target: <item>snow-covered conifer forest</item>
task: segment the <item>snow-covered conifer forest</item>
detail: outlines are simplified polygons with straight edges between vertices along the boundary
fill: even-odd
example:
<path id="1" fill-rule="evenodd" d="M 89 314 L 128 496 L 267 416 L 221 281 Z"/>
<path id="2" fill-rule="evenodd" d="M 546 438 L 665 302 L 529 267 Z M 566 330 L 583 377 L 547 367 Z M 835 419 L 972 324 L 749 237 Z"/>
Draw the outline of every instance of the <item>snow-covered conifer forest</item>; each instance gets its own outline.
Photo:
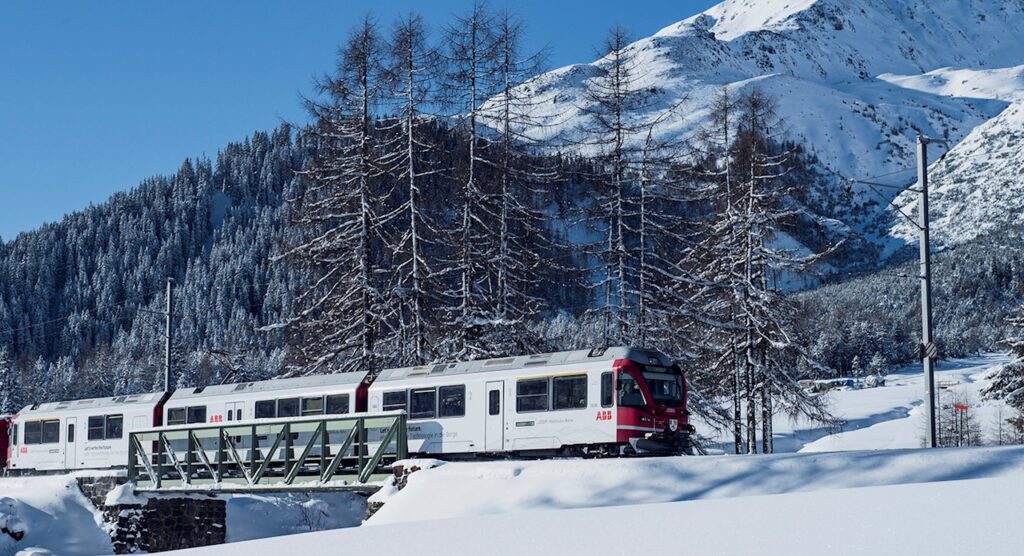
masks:
<path id="1" fill-rule="evenodd" d="M 745 422 L 747 451 L 771 451 L 771 414 L 786 412 L 826 423 L 833 417 L 796 386 L 796 379 L 849 374 L 914 361 L 919 327 L 914 235 L 888 202 L 912 211 L 913 151 L 917 132 L 950 139 L 951 153 L 935 165 L 935 323 L 946 357 L 999 349 L 1021 321 L 1011 319 L 1024 295 L 1018 214 L 1021 206 L 1019 122 L 1024 79 L 1024 3 L 882 0 L 747 3 L 731 0 L 640 40 L 618 27 L 609 31 L 599 60 L 545 72 L 543 54 L 522 49 L 523 21 L 480 5 L 434 29 L 414 15 L 388 20 L 365 20 L 341 38 L 337 63 L 313 84 L 298 82 L 310 119 L 241 138 L 211 158 L 186 159 L 173 175 L 156 177 L 57 222 L 0 242 L 0 414 L 30 402 L 150 391 L 162 387 L 164 282 L 174 278 L 174 378 L 179 387 L 293 374 L 378 370 L 392 366 L 620 344 L 653 346 L 684 361 L 695 392 L 694 408 L 715 423 Z M 1016 391 L 1019 363 L 992 392 L 1008 396 Z M 887 182 L 882 191 L 854 180 Z"/>

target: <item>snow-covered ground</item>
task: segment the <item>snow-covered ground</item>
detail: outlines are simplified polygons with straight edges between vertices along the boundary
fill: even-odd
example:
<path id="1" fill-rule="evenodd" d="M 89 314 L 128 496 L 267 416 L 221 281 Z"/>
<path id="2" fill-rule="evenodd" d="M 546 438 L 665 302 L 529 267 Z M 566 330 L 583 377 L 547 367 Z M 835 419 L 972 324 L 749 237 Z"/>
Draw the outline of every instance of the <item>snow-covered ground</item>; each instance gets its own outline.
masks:
<path id="1" fill-rule="evenodd" d="M 924 394 L 923 375 L 919 364 L 888 374 L 884 388 L 835 390 L 828 394 L 833 414 L 845 421 L 841 431 L 833 432 L 803 421 L 793 421 L 783 415 L 777 415 L 773 421 L 775 451 L 780 452 L 807 452 L 917 448 L 923 446 L 925 421 L 923 404 Z M 984 436 L 991 440 L 995 438 L 996 417 L 1002 410 L 1004 419 L 1012 414 L 1002 402 L 981 399 L 980 391 L 988 382 L 986 375 L 1009 361 L 1005 354 L 988 354 L 972 358 L 943 361 L 938 364 L 935 379 L 943 400 L 948 402 L 954 394 L 970 403 L 973 418 L 981 425 Z M 711 438 L 718 448 L 731 449 L 731 436 L 725 431 L 716 431 L 707 423 L 695 422 L 698 431 Z"/>
<path id="2" fill-rule="evenodd" d="M 25 554 L 45 554 L 50 553 L 63 555 L 90 554 L 108 554 L 113 551 L 110 538 L 101 527 L 101 515 L 80 491 L 73 476 L 62 476 L 0 479 L 0 556 L 9 556 L 21 552 Z M 4 531 L 23 532 L 25 537 L 18 542 Z"/>
<path id="3" fill-rule="evenodd" d="M 1015 553 L 1024 535 L 1011 521 L 1014 496 L 1024 495 L 1024 446 L 922 450 L 922 374 L 913 367 L 888 375 L 885 387 L 836 391 L 829 394 L 834 412 L 848 422 L 838 434 L 780 417 L 775 423 L 776 446 L 792 453 L 765 456 L 449 463 L 412 474 L 404 490 L 376 495 L 386 504 L 362 527 L 243 542 L 187 553 L 213 555 L 261 553 L 320 553 L 343 546 L 352 553 L 408 549 L 412 542 L 420 553 L 475 554 L 485 545 L 492 554 L 618 554 L 650 549 L 687 553 L 819 554 L 823 553 Z M 35 479 L 0 479 L 0 498 L 10 499 L 0 509 L 28 526 L 29 536 L 22 544 L 0 534 L 0 556 L 38 544 L 58 554 L 95 554 L 111 550 L 91 508 L 67 476 Z M 234 541 L 359 524 L 363 506 L 350 499 L 315 500 L 253 495 L 229 501 L 229 536 Z M 1002 354 L 940 363 L 936 381 L 969 400 L 989 439 L 1001 404 L 979 400 L 988 372 L 1007 361 Z"/>
<path id="4" fill-rule="evenodd" d="M 578 555 L 686 554 L 831 555 L 856 554 L 1017 554 L 1024 538 L 1024 530 L 1016 526 L 1015 503 L 1024 493 L 1024 484 L 1018 476 L 1011 479 L 990 479 L 824 491 L 778 495 L 558 511 L 543 510 L 364 527 L 179 552 L 183 555 L 320 554 L 334 553 L 367 554 L 521 555 L 525 554 Z"/>
<path id="5" fill-rule="evenodd" d="M 113 550 L 110 538 L 105 531 L 101 513 L 82 495 L 72 474 L 59 476 L 0 479 L 0 556 L 29 556 L 54 554 L 64 556 L 110 554 Z M 314 495 L 290 494 L 223 495 L 227 502 L 227 527 L 228 541 L 233 542 L 356 526 L 360 524 L 365 514 L 365 499 L 357 494 L 345 493 L 320 493 Z"/>

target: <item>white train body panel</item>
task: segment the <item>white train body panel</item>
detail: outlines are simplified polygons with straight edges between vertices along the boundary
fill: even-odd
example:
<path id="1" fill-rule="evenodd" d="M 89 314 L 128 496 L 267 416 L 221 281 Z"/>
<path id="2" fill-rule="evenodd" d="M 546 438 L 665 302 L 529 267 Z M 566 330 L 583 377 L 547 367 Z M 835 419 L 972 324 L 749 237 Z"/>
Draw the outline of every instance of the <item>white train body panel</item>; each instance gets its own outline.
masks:
<path id="1" fill-rule="evenodd" d="M 312 411 L 313 402 L 320 399 L 323 403 L 322 409 L 326 411 L 327 397 L 346 403 L 343 411 L 331 411 L 335 414 L 347 414 L 356 412 L 357 395 L 364 377 L 356 373 L 321 375 L 222 385 L 174 391 L 164 406 L 164 425 L 198 423 L 224 423 L 265 418 L 291 417 L 324 413 Z M 274 415 L 257 414 L 257 403 L 275 402 Z M 288 411 L 278 414 L 278 406 L 283 399 L 289 406 L 293 399 L 297 404 L 295 413 Z M 190 415 L 189 408 L 203 408 L 204 419 L 200 420 L 189 419 Z M 178 422 L 174 417 L 181 415 L 183 409 L 185 414 L 185 423 Z M 198 416 L 199 411 L 193 411 L 191 416 Z"/>
<path id="2" fill-rule="evenodd" d="M 11 418 L 8 468 L 15 470 L 66 470 L 125 466 L 128 458 L 128 432 L 160 426 L 244 423 L 248 428 L 263 419 L 285 419 L 318 415 L 377 414 L 406 410 L 410 454 L 452 454 L 545 452 L 564 448 L 621 446 L 646 435 L 686 424 L 685 381 L 680 370 L 665 356 L 653 351 L 616 347 L 385 370 L 372 380 L 358 373 L 310 376 L 99 399 L 48 403 L 29 407 Z M 370 428 L 366 439 L 372 452 L 378 445 L 383 431 Z M 251 446 L 252 435 L 238 436 L 238 449 L 244 455 Z"/>
<path id="3" fill-rule="evenodd" d="M 162 398 L 162 392 L 137 395 L 50 403 L 27 407 L 13 418 L 9 468 L 13 470 L 33 470 L 46 471 L 70 469 L 93 469 L 125 466 L 128 458 L 128 431 L 153 427 L 156 410 Z"/>
<path id="4" fill-rule="evenodd" d="M 509 453 L 558 450 L 568 446 L 611 445 L 622 441 L 614 396 L 612 392 L 618 364 L 624 360 L 649 362 L 653 357 L 660 366 L 670 367 L 672 362 L 656 352 L 611 347 L 606 350 L 586 350 L 520 357 L 385 370 L 369 387 L 368 414 L 402 408 L 408 411 L 409 452 L 424 454 Z M 464 410 L 461 415 L 442 416 L 444 390 L 455 392 L 465 387 Z M 546 398 L 545 404 L 533 404 L 533 408 L 525 407 L 522 382 L 547 385 L 544 395 L 535 394 L 537 401 Z M 417 407 L 413 398 L 418 394 L 428 401 L 432 389 L 436 400 L 434 415 L 429 417 L 429 402 Z M 407 403 L 404 408 L 397 406 L 401 392 L 406 392 Z M 633 434 L 654 432 L 653 425 Z"/>

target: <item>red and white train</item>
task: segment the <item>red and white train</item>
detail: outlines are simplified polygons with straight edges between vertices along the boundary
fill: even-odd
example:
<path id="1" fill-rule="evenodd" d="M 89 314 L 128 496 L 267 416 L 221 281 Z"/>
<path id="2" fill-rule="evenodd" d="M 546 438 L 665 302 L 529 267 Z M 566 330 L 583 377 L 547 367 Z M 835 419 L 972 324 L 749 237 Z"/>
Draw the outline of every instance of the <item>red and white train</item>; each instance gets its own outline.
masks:
<path id="1" fill-rule="evenodd" d="M 0 417 L 0 462 L 7 471 L 18 473 L 121 467 L 128 462 L 128 432 L 165 425 L 232 422 L 328 414 L 373 414 L 403 410 L 408 414 L 409 454 L 437 457 L 577 455 L 618 455 L 640 453 L 690 453 L 686 379 L 681 368 L 663 354 L 645 349 L 613 347 L 385 370 L 372 379 L 357 373 L 310 376 L 105 398 L 35 404 L 10 417 Z"/>

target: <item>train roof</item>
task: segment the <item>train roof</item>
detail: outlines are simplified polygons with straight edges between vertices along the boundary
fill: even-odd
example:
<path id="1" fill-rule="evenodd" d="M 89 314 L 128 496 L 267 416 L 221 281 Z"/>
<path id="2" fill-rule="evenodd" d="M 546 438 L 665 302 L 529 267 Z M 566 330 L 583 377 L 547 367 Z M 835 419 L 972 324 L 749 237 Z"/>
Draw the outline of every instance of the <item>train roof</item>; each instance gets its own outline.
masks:
<path id="1" fill-rule="evenodd" d="M 57 411 L 97 409 L 138 403 L 157 402 L 162 396 L 162 392 L 153 392 L 111 397 L 83 399 L 77 400 L 50 402 L 28 406 L 18 413 L 19 418 L 41 413 L 52 413 Z"/>
<path id="2" fill-rule="evenodd" d="M 363 380 L 364 373 L 340 373 L 324 375 L 313 375 L 298 377 L 273 379 L 269 380 L 209 386 L 201 388 L 182 389 L 175 391 L 171 398 L 172 401 L 193 398 L 227 395 L 239 393 L 274 392 L 276 391 L 307 388 L 356 385 Z"/>
<path id="3" fill-rule="evenodd" d="M 669 367 L 674 362 L 667 356 L 654 350 L 618 346 L 612 347 L 550 353 L 452 363 L 444 363 L 384 370 L 376 378 L 375 383 L 400 380 L 422 376 L 439 377 L 479 373 L 521 368 L 613 361 L 617 359 L 628 359 L 644 364 L 657 364 Z"/>

